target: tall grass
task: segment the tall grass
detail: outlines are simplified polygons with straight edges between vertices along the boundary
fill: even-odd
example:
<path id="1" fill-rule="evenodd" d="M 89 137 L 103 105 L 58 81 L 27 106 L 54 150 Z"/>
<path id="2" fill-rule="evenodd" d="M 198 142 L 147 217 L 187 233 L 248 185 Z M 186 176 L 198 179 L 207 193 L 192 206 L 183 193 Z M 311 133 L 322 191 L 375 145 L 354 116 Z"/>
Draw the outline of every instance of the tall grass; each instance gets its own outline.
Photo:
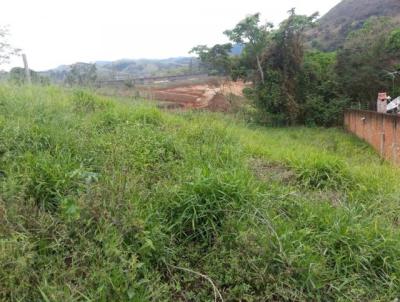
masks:
<path id="1" fill-rule="evenodd" d="M 86 91 L 68 91 L 55 87 L 24 87 L 0 86 L 0 300 L 11 301 L 211 301 L 220 294 L 225 301 L 393 301 L 400 291 L 399 187 L 400 171 L 383 161 L 365 144 L 338 129 L 274 128 L 251 127 L 227 116 L 202 112 L 169 113 L 160 111 L 145 102 L 121 102 Z M 289 172 L 290 178 L 259 177 Z M 255 159 L 266 164 L 254 166 Z"/>

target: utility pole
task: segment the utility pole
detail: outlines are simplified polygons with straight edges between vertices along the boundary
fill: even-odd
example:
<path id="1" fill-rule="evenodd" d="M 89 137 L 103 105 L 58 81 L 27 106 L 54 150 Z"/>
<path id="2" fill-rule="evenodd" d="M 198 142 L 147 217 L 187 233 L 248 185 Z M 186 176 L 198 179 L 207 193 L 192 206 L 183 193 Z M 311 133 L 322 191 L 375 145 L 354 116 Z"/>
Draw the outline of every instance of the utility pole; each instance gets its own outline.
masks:
<path id="1" fill-rule="evenodd" d="M 22 54 L 23 61 L 24 65 L 26 80 L 27 84 L 30 85 L 31 85 L 31 77 L 27 59 L 26 54 Z"/>

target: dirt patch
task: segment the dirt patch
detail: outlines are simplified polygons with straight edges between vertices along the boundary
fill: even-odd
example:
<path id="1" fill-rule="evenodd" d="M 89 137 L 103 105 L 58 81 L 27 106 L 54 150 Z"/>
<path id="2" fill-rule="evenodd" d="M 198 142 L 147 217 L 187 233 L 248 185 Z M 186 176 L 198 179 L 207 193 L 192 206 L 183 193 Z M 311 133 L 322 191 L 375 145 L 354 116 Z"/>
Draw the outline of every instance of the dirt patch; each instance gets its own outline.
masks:
<path id="1" fill-rule="evenodd" d="M 204 108 L 213 111 L 220 111 L 225 112 L 229 110 L 230 104 L 226 96 L 231 95 L 243 96 L 242 91 L 246 86 L 243 82 L 221 81 L 214 81 L 202 84 L 188 85 L 184 85 L 180 86 L 175 83 L 173 87 L 153 88 L 148 91 L 152 99 L 159 101 L 179 104 L 176 106 L 170 106 L 162 105 L 161 108 L 176 108 L 199 109 Z"/>
<path id="2" fill-rule="evenodd" d="M 209 102 L 207 108 L 208 109 L 211 111 L 216 112 L 226 112 L 230 110 L 231 105 L 230 103 L 222 93 L 217 93 Z"/>
<path id="3" fill-rule="evenodd" d="M 295 185 L 297 182 L 295 172 L 291 170 L 283 165 L 276 163 L 270 163 L 258 158 L 254 158 L 249 161 L 250 168 L 255 176 L 259 179 L 264 182 L 278 182 L 291 185 Z M 303 190 L 295 193 L 303 198 L 307 198 L 310 200 L 321 200 L 325 201 L 330 202 L 332 206 L 339 207 L 346 199 L 346 195 L 345 193 L 333 190 L 329 190 L 303 191 Z"/>
<path id="4" fill-rule="evenodd" d="M 250 83 L 245 83 L 241 81 L 233 82 L 234 81 L 230 81 L 223 83 L 221 86 L 221 90 L 222 94 L 227 95 L 233 95 L 243 97 L 243 89 L 247 87 L 249 87 Z"/>
<path id="5" fill-rule="evenodd" d="M 107 87 L 99 88 L 98 93 L 109 96 L 118 96 L 130 98 L 153 100 L 159 108 L 170 110 L 181 109 L 179 110 L 192 109 L 206 109 L 211 111 L 226 112 L 232 110 L 235 106 L 235 102 L 232 101 L 235 97 L 239 99 L 243 98 L 243 89 L 248 87 L 249 83 L 229 81 L 221 78 L 210 78 L 201 82 L 192 83 L 188 82 L 178 82 L 164 83 L 161 85 L 138 85 L 134 87 Z"/>
<path id="6" fill-rule="evenodd" d="M 332 206 L 337 207 L 338 207 L 342 204 L 345 199 L 345 194 L 341 192 L 337 191 L 329 190 L 324 190 L 326 191 L 322 191 L 312 192 L 311 197 L 312 198 L 321 200 L 325 200 L 330 202 Z"/>
<path id="7" fill-rule="evenodd" d="M 158 101 L 168 102 L 172 103 L 179 104 L 180 107 L 185 108 L 203 108 L 207 106 L 208 100 L 208 95 L 206 89 L 200 89 L 189 87 L 180 87 L 176 88 L 165 89 L 151 90 L 151 98 Z"/>
<path id="8" fill-rule="evenodd" d="M 291 170 L 283 165 L 276 163 L 265 162 L 264 160 L 255 158 L 249 161 L 249 165 L 251 169 L 256 177 L 263 181 L 272 181 L 286 183 L 294 183 L 296 179 L 295 173 Z"/>

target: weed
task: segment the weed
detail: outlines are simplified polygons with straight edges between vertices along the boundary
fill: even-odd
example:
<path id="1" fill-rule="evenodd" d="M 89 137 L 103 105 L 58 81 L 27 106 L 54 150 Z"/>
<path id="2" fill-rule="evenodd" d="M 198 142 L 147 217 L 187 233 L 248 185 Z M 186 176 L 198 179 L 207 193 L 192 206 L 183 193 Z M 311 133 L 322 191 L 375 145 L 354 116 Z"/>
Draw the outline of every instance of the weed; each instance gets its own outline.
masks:
<path id="1" fill-rule="evenodd" d="M 338 129 L 303 128 L 267 128 L 244 124 L 235 117 L 205 112 L 163 112 L 146 103 L 123 99 L 105 98 L 88 91 L 71 91 L 56 87 L 15 87 L 0 84 L 0 301 L 207 301 L 222 297 L 226 301 L 394 301 L 400 291 L 400 239 L 398 227 L 400 170 L 380 161 L 378 155 L 364 143 Z"/>
<path id="2" fill-rule="evenodd" d="M 215 238 L 219 236 L 221 227 L 228 212 L 240 207 L 240 204 L 245 202 L 246 198 L 244 195 L 246 191 L 243 183 L 240 179 L 238 175 L 230 174 L 208 175 L 198 176 L 198 179 L 184 185 L 182 189 L 176 193 L 175 198 L 167 203 L 166 207 L 167 219 L 170 231 L 181 241 L 196 241 L 211 244 Z"/>
<path id="3" fill-rule="evenodd" d="M 317 156 L 311 156 L 301 160 L 295 160 L 291 162 L 291 164 L 296 174 L 298 183 L 302 186 L 317 189 L 327 189 L 346 190 L 351 185 L 352 181 L 348 168 L 345 163 L 339 159 L 328 155 L 320 154 Z"/>
<path id="4" fill-rule="evenodd" d="M 97 111 L 95 110 L 100 110 L 104 109 L 108 107 L 112 107 L 112 103 L 101 98 L 87 91 L 83 90 L 78 90 L 74 92 L 73 104 L 74 102 L 74 109 L 79 112 L 83 112 L 87 113 Z"/>

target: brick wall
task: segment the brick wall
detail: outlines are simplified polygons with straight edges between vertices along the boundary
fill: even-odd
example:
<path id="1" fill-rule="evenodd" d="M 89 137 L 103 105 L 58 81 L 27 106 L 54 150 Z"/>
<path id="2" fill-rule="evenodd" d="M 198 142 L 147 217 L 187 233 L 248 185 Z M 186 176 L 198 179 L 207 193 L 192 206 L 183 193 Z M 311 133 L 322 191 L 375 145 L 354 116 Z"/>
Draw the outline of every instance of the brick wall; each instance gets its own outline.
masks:
<path id="1" fill-rule="evenodd" d="M 347 130 L 353 133 L 373 146 L 374 149 L 384 158 L 393 162 L 398 165 L 400 165 L 400 116 L 379 113 L 370 111 L 356 110 L 346 110 L 344 117 L 344 123 Z"/>

